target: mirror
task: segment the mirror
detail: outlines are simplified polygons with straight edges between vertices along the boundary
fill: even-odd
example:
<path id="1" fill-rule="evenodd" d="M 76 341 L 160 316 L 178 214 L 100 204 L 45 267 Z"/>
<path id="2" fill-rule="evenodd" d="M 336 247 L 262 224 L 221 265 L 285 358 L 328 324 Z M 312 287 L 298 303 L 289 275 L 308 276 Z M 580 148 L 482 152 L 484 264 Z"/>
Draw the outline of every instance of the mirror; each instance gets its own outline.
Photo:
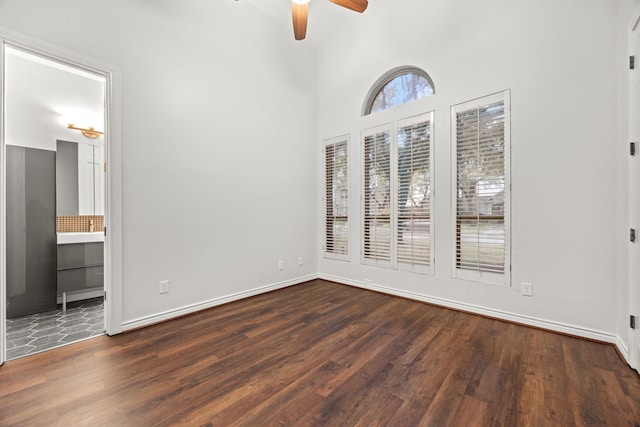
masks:
<path id="1" fill-rule="evenodd" d="M 101 146 L 58 140 L 56 154 L 56 210 L 58 216 L 99 215 L 104 215 L 104 173 L 102 173 L 103 157 L 103 150 Z"/>

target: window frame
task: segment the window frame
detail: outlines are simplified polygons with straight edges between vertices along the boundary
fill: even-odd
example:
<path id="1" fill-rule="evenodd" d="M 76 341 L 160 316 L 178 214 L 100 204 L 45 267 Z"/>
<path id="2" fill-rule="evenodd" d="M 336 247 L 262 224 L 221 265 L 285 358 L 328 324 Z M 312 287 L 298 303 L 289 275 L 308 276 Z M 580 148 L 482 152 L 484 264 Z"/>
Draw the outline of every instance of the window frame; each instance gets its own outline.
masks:
<path id="1" fill-rule="evenodd" d="M 385 86 L 398 77 L 407 74 L 414 74 L 419 76 L 425 78 L 432 88 L 432 96 L 436 94 L 436 89 L 433 81 L 426 71 L 416 66 L 399 66 L 388 71 L 384 74 L 372 85 L 367 94 L 361 112 L 361 116 L 367 116 L 372 114 L 371 110 L 373 107 L 374 102 L 378 94 Z"/>
<path id="2" fill-rule="evenodd" d="M 412 271 L 417 273 L 432 274 L 434 267 L 435 257 L 434 244 L 435 238 L 434 225 L 433 227 L 435 199 L 434 195 L 435 185 L 435 170 L 434 141 L 434 119 L 435 115 L 434 110 L 421 114 L 397 120 L 394 127 L 394 153 L 391 154 L 395 161 L 395 173 L 394 177 L 395 181 L 394 214 L 394 223 L 395 227 L 393 231 L 392 241 L 394 266 L 396 270 Z M 399 182 L 398 164 L 399 160 L 398 143 L 398 130 L 405 127 L 425 122 L 429 121 L 429 166 L 430 176 L 429 185 L 430 189 L 429 204 L 429 254 L 428 265 L 406 262 L 398 260 L 398 225 L 400 210 L 398 200 L 399 186 Z"/>
<path id="3" fill-rule="evenodd" d="M 393 236 L 394 228 L 392 220 L 395 216 L 394 207 L 395 190 L 392 179 L 395 175 L 395 169 L 393 159 L 394 127 L 392 123 L 387 123 L 365 129 L 361 133 L 361 177 L 362 181 L 361 186 L 361 203 L 362 215 L 361 238 L 361 260 L 362 264 L 392 268 L 392 261 L 394 257 Z M 366 199 L 368 195 L 366 186 L 367 182 L 365 177 L 368 172 L 366 168 L 367 162 L 365 139 L 370 136 L 379 134 L 386 132 L 390 133 L 389 147 L 389 196 L 390 200 L 389 227 L 390 238 L 389 243 L 389 259 L 372 258 L 366 256 L 367 252 L 367 222 Z"/>
<path id="4" fill-rule="evenodd" d="M 433 225 L 435 209 L 434 184 L 435 166 L 434 145 L 434 124 L 435 112 L 432 110 L 427 112 L 403 118 L 387 123 L 364 129 L 361 133 L 361 197 L 362 221 L 360 242 L 361 246 L 361 264 L 366 265 L 378 266 L 395 270 L 406 271 L 423 274 L 433 274 L 435 259 L 435 229 Z M 430 240 L 428 265 L 398 261 L 398 224 L 399 208 L 398 204 L 399 182 L 398 163 L 399 159 L 398 146 L 398 130 L 409 125 L 421 123 L 428 120 L 430 129 L 429 146 L 429 167 L 431 175 L 430 184 L 431 191 L 429 203 L 429 217 L 430 225 L 429 232 Z M 367 257 L 367 219 L 366 200 L 368 196 L 366 176 L 368 172 L 365 140 L 369 136 L 379 134 L 385 132 L 390 132 L 389 148 L 390 212 L 388 217 L 390 238 L 389 243 L 389 259 L 383 259 Z"/>
<path id="5" fill-rule="evenodd" d="M 329 259 L 346 261 L 350 261 L 351 247 L 351 201 L 352 201 L 350 188 L 351 186 L 351 170 L 350 135 L 348 134 L 322 140 L 321 151 L 323 178 L 322 200 L 323 234 L 322 238 L 323 240 L 322 249 L 324 258 Z M 346 144 L 347 162 L 347 212 L 346 219 L 348 232 L 347 236 L 346 253 L 338 253 L 327 250 L 327 244 L 329 233 L 327 226 L 328 222 L 328 205 L 329 201 L 327 197 L 328 180 L 326 150 L 328 146 L 342 144 Z"/>
<path id="6" fill-rule="evenodd" d="M 497 285 L 511 286 L 511 122 L 510 89 L 478 98 L 455 105 L 451 107 L 451 148 L 452 152 L 451 181 L 452 249 L 452 277 L 457 279 L 468 280 Z M 458 227 L 457 176 L 458 172 L 457 155 L 457 113 L 497 102 L 503 102 L 504 106 L 504 241 L 504 273 L 499 273 L 458 268 L 457 248 L 458 244 Z"/>

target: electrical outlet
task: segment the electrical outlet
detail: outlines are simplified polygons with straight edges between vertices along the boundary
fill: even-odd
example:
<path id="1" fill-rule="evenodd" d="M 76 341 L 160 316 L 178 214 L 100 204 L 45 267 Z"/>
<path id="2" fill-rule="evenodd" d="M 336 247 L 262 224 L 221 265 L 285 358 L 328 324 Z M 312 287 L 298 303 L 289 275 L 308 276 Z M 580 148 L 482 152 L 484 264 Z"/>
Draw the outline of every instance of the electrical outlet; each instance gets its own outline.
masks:
<path id="1" fill-rule="evenodd" d="M 303 264 L 303 257 L 298 257 L 297 263 L 298 261 L 298 266 L 302 266 Z"/>
<path id="2" fill-rule="evenodd" d="M 521 289 L 522 295 L 527 296 L 532 296 L 532 283 L 526 282 L 522 282 L 521 287 L 522 285 Z"/>
<path id="3" fill-rule="evenodd" d="M 284 270 L 284 262 L 283 260 L 279 260 L 278 265 L 278 269 L 280 270 Z"/>
<path id="4" fill-rule="evenodd" d="M 169 292 L 169 280 L 159 281 L 159 292 L 160 294 L 164 294 Z"/>

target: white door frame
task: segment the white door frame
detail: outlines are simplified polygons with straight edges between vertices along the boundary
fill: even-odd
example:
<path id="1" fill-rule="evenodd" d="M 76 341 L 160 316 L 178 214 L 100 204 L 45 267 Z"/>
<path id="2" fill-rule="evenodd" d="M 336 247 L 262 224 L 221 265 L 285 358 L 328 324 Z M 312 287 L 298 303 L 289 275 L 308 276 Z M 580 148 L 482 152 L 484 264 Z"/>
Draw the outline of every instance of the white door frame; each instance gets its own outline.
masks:
<path id="1" fill-rule="evenodd" d="M 105 269 L 104 273 L 106 297 L 105 312 L 105 330 L 108 335 L 122 333 L 122 201 L 121 96 L 120 71 L 114 67 L 64 49 L 0 27 L 0 250 L 0 365 L 6 360 L 6 185 L 5 126 L 4 122 L 5 90 L 5 49 L 7 45 L 84 70 L 104 76 L 106 80 L 104 145 L 107 168 L 105 179 Z"/>
<path id="2" fill-rule="evenodd" d="M 640 150 L 640 6 L 635 12 L 629 26 L 627 44 L 629 56 L 635 56 L 636 63 L 634 69 L 628 71 L 628 119 L 627 130 L 628 142 L 636 142 L 636 150 Z M 640 323 L 640 284 L 640 241 L 629 243 L 628 258 L 628 301 L 627 305 L 628 315 L 636 315 L 636 329 L 631 329 L 628 323 L 622 326 L 628 330 L 627 339 L 628 345 L 628 362 L 630 366 L 640 372 Z M 629 156 L 628 167 L 628 209 L 629 227 L 640 231 L 640 152 L 636 152 L 636 156 Z"/>

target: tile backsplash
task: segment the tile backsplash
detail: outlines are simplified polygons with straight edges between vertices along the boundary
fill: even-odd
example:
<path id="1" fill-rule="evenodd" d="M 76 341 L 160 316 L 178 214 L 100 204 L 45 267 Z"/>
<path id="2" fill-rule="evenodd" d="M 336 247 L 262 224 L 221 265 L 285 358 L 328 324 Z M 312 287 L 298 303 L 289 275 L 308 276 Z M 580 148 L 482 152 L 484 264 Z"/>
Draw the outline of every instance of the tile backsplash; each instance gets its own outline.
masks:
<path id="1" fill-rule="evenodd" d="M 104 217 L 101 215 L 88 215 L 84 216 L 56 216 L 56 232 L 99 232 L 103 231 L 104 223 Z"/>

